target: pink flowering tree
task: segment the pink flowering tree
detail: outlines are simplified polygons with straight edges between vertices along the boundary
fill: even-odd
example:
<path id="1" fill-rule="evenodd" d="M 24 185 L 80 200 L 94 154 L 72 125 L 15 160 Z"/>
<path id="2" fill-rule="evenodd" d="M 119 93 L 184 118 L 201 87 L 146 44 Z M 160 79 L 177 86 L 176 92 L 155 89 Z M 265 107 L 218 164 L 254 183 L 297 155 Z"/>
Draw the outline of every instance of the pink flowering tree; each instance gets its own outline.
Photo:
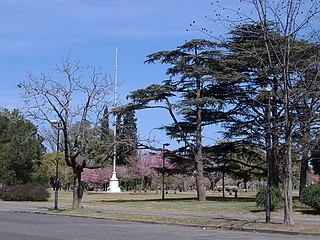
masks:
<path id="1" fill-rule="evenodd" d="M 170 177 L 168 176 L 170 171 L 176 170 L 176 165 L 171 163 L 168 158 L 163 158 L 163 154 L 160 152 L 145 152 L 129 158 L 126 166 L 117 166 L 116 171 L 120 181 L 120 184 L 128 191 L 133 190 L 135 191 L 145 189 L 160 189 L 162 177 L 162 170 L 163 162 L 165 167 L 167 176 L 165 182 L 168 187 L 172 189 L 188 189 L 184 186 L 194 185 L 192 180 L 190 184 L 190 177 L 179 174 L 174 174 L 170 173 Z M 81 180 L 91 186 L 98 184 L 102 185 L 107 184 L 112 173 L 112 166 L 105 166 L 107 167 L 96 169 L 84 169 L 83 171 Z"/>
<path id="2" fill-rule="evenodd" d="M 164 164 L 165 170 L 166 175 L 170 174 L 170 177 L 166 177 L 165 181 L 166 185 L 167 186 L 172 189 L 184 188 L 183 187 L 183 182 L 182 180 L 184 179 L 182 175 L 175 173 L 174 173 L 176 169 L 177 168 L 175 164 L 171 163 L 169 159 L 165 157 L 165 159 L 161 152 L 152 153 L 148 152 L 150 153 L 145 153 L 141 155 L 140 160 L 138 164 L 138 166 L 144 176 L 147 176 L 152 178 L 153 186 L 157 191 L 160 187 L 161 183 L 162 171 L 163 164 Z"/>
<path id="3" fill-rule="evenodd" d="M 89 169 L 85 168 L 83 171 L 81 178 L 81 181 L 85 182 L 91 188 L 92 188 L 98 184 L 101 186 L 103 186 L 108 182 L 111 175 L 111 168 L 109 167 L 104 167 L 106 168 Z"/>

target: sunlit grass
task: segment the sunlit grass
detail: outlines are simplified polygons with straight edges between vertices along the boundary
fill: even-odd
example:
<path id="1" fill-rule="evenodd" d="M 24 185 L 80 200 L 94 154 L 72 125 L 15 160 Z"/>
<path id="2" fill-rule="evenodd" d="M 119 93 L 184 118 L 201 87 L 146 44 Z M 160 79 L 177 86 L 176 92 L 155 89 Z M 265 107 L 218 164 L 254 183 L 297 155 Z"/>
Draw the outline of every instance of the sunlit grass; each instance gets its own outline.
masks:
<path id="1" fill-rule="evenodd" d="M 229 201 L 234 199 L 228 198 L 224 200 L 215 201 L 216 198 L 208 198 L 208 201 L 202 202 L 196 201 L 196 193 L 182 194 L 172 194 L 166 195 L 164 201 L 161 200 L 161 194 L 149 193 L 147 194 L 96 194 L 95 196 L 87 195 L 84 198 L 84 204 L 91 206 L 99 204 L 98 205 L 106 207 L 109 209 L 121 209 L 145 211 L 155 211 L 178 212 L 203 213 L 213 214 L 216 213 L 221 213 L 221 209 L 225 215 L 229 212 L 249 213 L 254 205 L 254 199 L 250 201 Z"/>
<path id="2" fill-rule="evenodd" d="M 221 215 L 246 216 L 255 216 L 264 218 L 265 214 L 264 210 L 256 207 L 255 200 L 255 193 L 253 192 L 239 194 L 237 199 L 233 196 L 227 195 L 223 199 L 221 193 L 217 192 L 214 193 L 210 192 L 207 193 L 207 201 L 203 202 L 196 201 L 196 192 L 176 193 L 178 194 L 170 193 L 165 195 L 165 200 L 161 201 L 161 193 L 149 192 L 141 192 L 135 193 L 131 192 L 117 193 L 95 192 L 86 192 L 83 197 L 83 203 L 85 208 L 92 208 L 114 210 L 127 210 L 143 212 L 170 212 L 202 214 Z M 307 214 L 311 209 L 303 205 L 296 200 L 294 203 L 294 217 L 298 217 L 319 218 L 319 216 L 311 214 Z M 70 208 L 72 204 L 72 192 L 63 191 L 59 191 L 59 204 Z M 272 217 L 283 217 L 283 210 L 281 209 L 271 213 Z M 54 195 L 52 191 L 52 195 L 49 201 L 53 203 L 54 199 Z"/>

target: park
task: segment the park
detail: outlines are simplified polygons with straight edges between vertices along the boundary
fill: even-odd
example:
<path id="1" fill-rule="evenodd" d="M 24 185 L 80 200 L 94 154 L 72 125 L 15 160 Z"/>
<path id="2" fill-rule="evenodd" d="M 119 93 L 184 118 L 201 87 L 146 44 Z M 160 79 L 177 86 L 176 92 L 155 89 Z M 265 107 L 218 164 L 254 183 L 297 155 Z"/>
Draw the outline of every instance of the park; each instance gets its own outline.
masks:
<path id="1" fill-rule="evenodd" d="M 320 1 L 300 1 L 301 0 L 271 1 L 271 0 L 239 1 L 232 7 L 229 0 L 206 2 L 206 8 L 189 0 L 180 6 L 192 12 L 195 9 L 211 9 L 208 15 L 203 16 L 205 23 L 190 19 L 190 14 L 182 13 L 184 21 L 188 21 L 187 30 L 176 33 L 177 29 L 162 34 L 162 31 L 155 31 L 156 27 L 139 37 L 122 25 L 124 35 L 117 35 L 127 47 L 120 48 L 114 41 L 107 58 L 114 60 L 108 71 L 97 62 L 96 55 L 83 52 L 80 55 L 69 53 L 50 67 L 41 64 L 47 61 L 34 62 L 35 67 L 19 77 L 12 92 L 12 104 L 0 103 L 0 206 L 4 210 L 45 213 L 47 216 L 94 218 L 103 220 L 180 225 L 205 229 L 244 231 L 319 236 L 320 199 L 320 35 L 319 34 Z M 158 17 L 162 27 L 171 27 L 163 16 L 176 18 L 177 2 L 161 3 L 157 0 L 139 5 L 140 8 L 127 1 L 128 9 L 119 3 L 105 5 L 97 1 L 89 5 L 80 0 L 65 7 L 59 4 L 44 4 L 37 7 L 59 15 L 61 9 L 75 15 L 74 7 L 89 14 L 94 9 L 96 14 L 89 21 L 92 29 L 98 23 L 104 22 L 111 9 L 122 6 L 123 13 L 129 14 L 134 26 L 137 22 L 137 10 L 142 11 L 140 16 L 148 15 L 151 18 L 143 21 L 146 24 L 155 18 L 153 15 L 162 12 Z M 95 46 L 99 38 L 92 41 L 90 46 L 76 48 L 103 52 Z M 130 84 L 119 76 L 126 71 L 124 65 L 132 70 L 125 75 L 130 78 Z M 104 27 L 109 27 L 110 18 L 94 34 L 102 34 Z M 61 25 L 60 18 L 55 18 L 58 25 L 54 29 L 59 29 L 70 22 L 66 21 Z M 145 44 L 145 40 L 156 41 L 152 46 Z M 8 5 L 14 15 L 16 4 Z M 81 14 L 69 19 L 83 19 Z M 19 101 L 15 100 L 14 93 L 19 95 Z M 143 60 L 139 56 L 143 47 Z M 139 43 L 140 51 L 133 45 Z M 90 29 L 80 35 L 86 36 Z M 73 36 L 67 39 L 82 39 Z M 102 35 L 108 39 L 113 35 Z M 119 16 L 109 16 L 117 20 Z M 79 26 L 74 23 L 67 26 Z"/>

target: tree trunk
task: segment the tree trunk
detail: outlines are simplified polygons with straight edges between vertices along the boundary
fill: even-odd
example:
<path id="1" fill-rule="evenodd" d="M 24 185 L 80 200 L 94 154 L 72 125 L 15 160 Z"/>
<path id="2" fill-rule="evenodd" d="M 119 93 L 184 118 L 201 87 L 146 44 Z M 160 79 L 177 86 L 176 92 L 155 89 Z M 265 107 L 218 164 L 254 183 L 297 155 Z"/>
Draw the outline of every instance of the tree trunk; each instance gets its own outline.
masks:
<path id="1" fill-rule="evenodd" d="M 270 175 L 271 179 L 271 186 L 276 187 L 274 188 L 279 188 L 279 182 L 280 178 L 279 174 L 280 164 L 279 158 L 280 160 L 279 153 L 279 124 L 278 107 L 278 103 L 277 94 L 279 86 L 279 82 L 277 77 L 273 77 L 273 91 L 274 95 L 272 99 L 271 106 L 271 118 L 272 120 L 270 124 L 271 129 L 271 137 L 272 141 L 271 150 L 271 159 L 270 157 L 271 163 Z"/>
<path id="2" fill-rule="evenodd" d="M 247 181 L 244 181 L 244 189 L 247 193 L 248 192 L 247 185 Z"/>
<path id="3" fill-rule="evenodd" d="M 74 180 L 73 197 L 73 201 L 72 208 L 75 209 L 80 208 L 81 199 L 79 199 L 80 186 L 81 180 L 81 174 L 82 170 L 78 167 L 77 166 L 74 170 Z"/>
<path id="4" fill-rule="evenodd" d="M 309 149 L 307 145 L 308 145 L 309 133 L 309 129 L 305 129 L 303 132 L 302 147 L 301 167 L 300 170 L 300 178 L 299 193 L 299 197 L 301 197 L 301 194 L 303 190 L 306 186 L 307 182 L 308 161 L 309 157 Z"/>
<path id="5" fill-rule="evenodd" d="M 196 178 L 197 192 L 197 196 L 199 201 L 204 201 L 206 200 L 204 183 L 204 173 L 203 175 L 204 170 L 203 163 L 202 142 L 202 111 L 203 105 L 199 99 L 201 99 L 202 95 L 201 79 L 200 75 L 195 77 L 196 81 L 196 102 L 197 100 L 196 107 L 196 134 L 195 132 L 196 138 L 196 143 L 194 151 L 195 155 L 195 162 Z M 196 46 L 195 49 L 195 55 L 198 55 L 197 48 Z M 196 61 L 196 65 L 198 65 L 197 60 Z"/>
<path id="6" fill-rule="evenodd" d="M 197 161 L 196 159 L 196 181 L 197 193 L 197 197 L 199 201 L 206 201 L 205 189 L 204 182 L 203 168 L 203 164 L 202 159 L 198 159 Z"/>
<path id="7" fill-rule="evenodd" d="M 182 181 L 183 186 L 183 190 L 181 191 L 186 192 L 187 190 L 187 183 L 185 179 L 185 176 L 183 176 L 183 183 Z"/>
<path id="8" fill-rule="evenodd" d="M 292 165 L 291 146 L 291 136 L 289 136 L 287 141 L 286 139 L 286 147 L 285 166 L 285 170 L 284 189 L 285 200 L 284 215 L 284 223 L 287 224 L 294 224 L 292 216 L 293 214 L 293 210 L 292 191 Z"/>
<path id="9" fill-rule="evenodd" d="M 222 188 L 223 198 L 225 198 L 225 174 L 223 171 L 222 184 Z"/>
<path id="10" fill-rule="evenodd" d="M 294 224 L 292 216 L 293 214 L 292 190 L 292 125 L 290 116 L 289 101 L 289 93 L 288 80 L 289 80 L 288 73 L 290 72 L 286 69 L 282 72 L 284 72 L 284 97 L 285 119 L 285 165 L 284 188 L 285 201 L 284 212 L 284 223 L 286 224 L 290 224 L 290 225 Z"/>
<path id="11" fill-rule="evenodd" d="M 308 152 L 303 152 L 302 155 L 301 162 L 300 177 L 299 194 L 299 198 L 301 198 L 301 194 L 304 188 L 305 188 L 307 184 L 307 180 L 308 162 Z"/>

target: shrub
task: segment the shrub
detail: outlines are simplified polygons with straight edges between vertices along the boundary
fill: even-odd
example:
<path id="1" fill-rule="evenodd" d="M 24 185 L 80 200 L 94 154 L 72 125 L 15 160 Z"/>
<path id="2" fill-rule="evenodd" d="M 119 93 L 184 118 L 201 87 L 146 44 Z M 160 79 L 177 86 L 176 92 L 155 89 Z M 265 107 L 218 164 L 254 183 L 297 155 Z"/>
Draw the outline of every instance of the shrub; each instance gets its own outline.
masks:
<path id="1" fill-rule="evenodd" d="M 29 185 L 18 185 L 14 186 L 8 186 L 1 189 L 0 193 L 0 197 L 2 200 L 9 201 L 48 201 L 50 194 L 46 188 L 45 187 Z"/>
<path id="2" fill-rule="evenodd" d="M 227 192 L 230 194 L 228 195 L 232 195 L 233 191 L 236 195 L 239 190 L 240 189 L 236 186 L 234 186 L 226 185 L 224 189 L 226 193 Z M 223 188 L 222 186 L 218 186 L 217 189 L 219 192 L 222 192 Z"/>
<path id="3" fill-rule="evenodd" d="M 270 210 L 273 211 L 282 207 L 283 205 L 284 198 L 282 193 L 279 189 L 272 187 L 270 189 Z M 256 195 L 256 204 L 257 206 L 262 208 L 266 208 L 266 198 L 267 188 L 265 187 L 263 188 L 261 188 Z"/>
<path id="4" fill-rule="evenodd" d="M 302 203 L 314 209 L 319 212 L 320 212 L 320 184 L 313 184 L 315 185 L 311 185 L 303 189 L 302 193 L 301 194 L 301 199 L 300 199 Z"/>

